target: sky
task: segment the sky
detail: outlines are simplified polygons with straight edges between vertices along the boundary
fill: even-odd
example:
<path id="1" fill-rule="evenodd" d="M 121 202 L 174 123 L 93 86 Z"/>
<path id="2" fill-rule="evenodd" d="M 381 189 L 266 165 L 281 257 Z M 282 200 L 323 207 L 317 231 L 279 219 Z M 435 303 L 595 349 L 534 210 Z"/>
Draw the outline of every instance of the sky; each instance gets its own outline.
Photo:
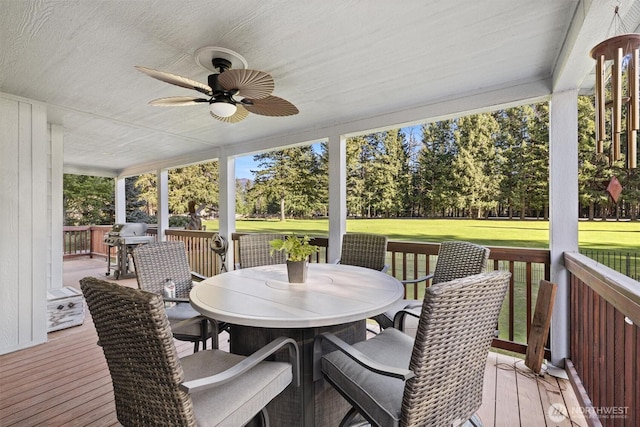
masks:
<path id="1" fill-rule="evenodd" d="M 249 156 L 237 157 L 235 162 L 236 176 L 237 179 L 242 179 L 244 178 L 249 179 L 253 179 L 253 175 L 251 172 L 251 168 L 255 169 L 255 163 L 253 160 L 253 155 Z"/>

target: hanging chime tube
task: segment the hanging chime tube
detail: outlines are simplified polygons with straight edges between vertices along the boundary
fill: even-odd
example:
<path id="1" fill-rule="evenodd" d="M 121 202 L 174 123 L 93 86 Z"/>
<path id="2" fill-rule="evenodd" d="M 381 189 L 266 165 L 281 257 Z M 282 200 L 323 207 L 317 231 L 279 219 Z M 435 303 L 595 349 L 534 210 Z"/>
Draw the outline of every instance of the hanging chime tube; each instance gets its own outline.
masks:
<path id="1" fill-rule="evenodd" d="M 627 166 L 631 169 L 637 167 L 637 133 L 640 127 L 640 116 L 639 89 L 638 84 L 639 74 L 638 70 L 639 64 L 639 49 L 635 48 L 632 52 L 628 67 L 628 80 L 630 98 L 629 103 L 629 122 L 627 130 L 628 137 L 627 140 Z"/>
<path id="2" fill-rule="evenodd" d="M 596 70 L 596 78 L 595 82 L 596 88 L 595 96 L 596 110 L 596 133 L 597 153 L 599 154 L 603 153 L 603 142 L 606 138 L 606 112 L 604 91 L 605 83 L 605 66 L 604 68 L 605 59 L 605 55 L 599 55 L 597 59 Z"/>
<path id="3" fill-rule="evenodd" d="M 607 109 L 611 108 L 611 161 L 617 161 L 621 159 L 621 142 L 623 107 L 624 106 L 626 129 L 627 153 L 627 168 L 637 168 L 637 149 L 638 141 L 637 134 L 640 127 L 640 111 L 639 98 L 640 94 L 639 69 L 640 34 L 630 33 L 610 38 L 600 43 L 592 49 L 591 55 L 596 61 L 596 79 L 595 83 L 596 97 L 596 130 L 597 152 L 602 154 L 604 141 L 607 139 L 606 130 Z M 607 101 L 605 96 L 607 87 L 605 65 L 605 61 L 612 61 L 611 70 L 611 101 Z M 623 61 L 626 56 L 630 57 L 626 72 L 628 96 L 623 91 Z"/>

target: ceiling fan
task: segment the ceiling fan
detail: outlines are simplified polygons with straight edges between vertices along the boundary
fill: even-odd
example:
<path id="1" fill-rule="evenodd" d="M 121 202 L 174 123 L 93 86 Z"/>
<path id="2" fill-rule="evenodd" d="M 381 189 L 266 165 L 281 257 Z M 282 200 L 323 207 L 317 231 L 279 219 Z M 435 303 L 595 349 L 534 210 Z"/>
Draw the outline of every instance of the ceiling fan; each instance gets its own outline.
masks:
<path id="1" fill-rule="evenodd" d="M 148 103 L 155 106 L 182 106 L 206 103 L 210 104 L 210 115 L 216 119 L 224 122 L 235 123 L 244 119 L 251 113 L 268 116 L 288 116 L 297 114 L 299 110 L 291 102 L 271 94 L 274 88 L 274 80 L 269 74 L 261 71 L 246 69 L 246 60 L 237 53 L 221 48 L 201 48 L 196 53 L 196 61 L 205 68 L 215 72 L 208 76 L 208 85 L 184 77 L 136 65 L 136 69 L 149 76 L 164 82 L 186 88 L 195 90 L 207 96 L 207 98 L 182 96 L 169 97 L 152 100 Z M 210 65 L 203 62 L 203 55 L 212 55 Z M 241 67 L 232 69 L 232 65 Z"/>

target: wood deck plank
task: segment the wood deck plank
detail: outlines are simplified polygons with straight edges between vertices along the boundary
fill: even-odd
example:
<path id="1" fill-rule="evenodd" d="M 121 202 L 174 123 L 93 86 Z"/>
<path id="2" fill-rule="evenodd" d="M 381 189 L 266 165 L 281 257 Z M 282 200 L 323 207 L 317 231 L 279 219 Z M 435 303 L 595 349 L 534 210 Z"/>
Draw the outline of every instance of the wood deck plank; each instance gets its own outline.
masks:
<path id="1" fill-rule="evenodd" d="M 13 406 L 13 410 L 16 410 L 18 404 L 36 404 L 53 396 L 66 393 L 70 387 L 76 387 L 99 380 L 104 377 L 110 377 L 108 370 L 103 365 L 97 365 L 89 369 L 77 372 L 77 375 L 72 376 L 68 376 L 60 380 L 54 381 L 43 381 L 41 389 L 44 389 L 40 393 L 35 394 L 32 386 L 21 392 L 13 394 L 0 403 L 0 409 L 6 409 Z"/>
<path id="2" fill-rule="evenodd" d="M 517 378 L 513 365 L 514 361 L 512 357 L 502 355 L 498 355 L 496 375 L 496 398 L 495 421 L 495 426 L 520 426 L 520 416 L 517 392 Z"/>
<path id="3" fill-rule="evenodd" d="M 89 369 L 96 365 L 101 366 L 102 370 L 94 372 L 102 372 L 108 368 L 101 352 L 79 353 L 79 359 L 70 359 L 65 361 L 63 365 L 57 358 L 44 365 L 39 364 L 32 368 L 25 370 L 23 379 L 12 377 L 2 379 L 2 383 L 12 388 L 12 394 L 16 394 L 36 388 L 43 384 L 53 384 L 60 379 L 62 383 L 68 382 L 66 379 L 78 377 L 79 372 Z M 84 359 L 90 356 L 90 359 Z"/>
<path id="4" fill-rule="evenodd" d="M 586 427 L 590 424 L 588 424 L 585 416 L 584 416 L 582 408 L 577 397 L 573 391 L 571 385 L 568 383 L 559 382 L 559 387 L 562 387 L 562 395 L 565 405 L 568 409 L 569 416 L 571 421 L 571 427 Z M 567 387 L 569 388 L 571 392 L 568 392 Z"/>
<path id="5" fill-rule="evenodd" d="M 33 360 L 28 359 L 26 363 L 15 366 L 13 370 L 0 374 L 0 377 L 9 382 L 14 380 L 23 383 L 29 382 L 31 378 L 35 377 L 35 380 L 39 380 L 46 372 L 56 372 L 61 368 L 45 364 L 50 360 L 50 356 L 44 359 L 40 358 Z M 87 346 L 78 346 L 73 353 L 66 352 L 60 354 L 54 349 L 51 351 L 56 353 L 56 357 L 57 365 L 64 368 L 72 361 L 76 368 L 80 368 L 85 365 L 90 365 L 95 363 L 94 358 L 103 352 L 93 343 L 87 342 Z M 74 367 L 68 367 L 69 370 Z"/>
<path id="6" fill-rule="evenodd" d="M 45 399 L 38 399 L 36 395 L 34 398 L 25 400 L 6 409 L 11 414 L 1 420 L 1 424 L 11 424 L 20 422 L 43 412 L 54 410 L 54 408 L 65 406 L 68 401 L 88 400 L 89 396 L 93 394 L 98 390 L 106 389 L 105 393 L 112 388 L 110 376 L 105 376 L 99 379 L 96 379 L 81 385 L 74 384 L 73 388 L 67 391 L 63 394 L 55 394 L 47 393 Z M 37 404 L 32 401 L 38 400 Z"/>
<path id="7" fill-rule="evenodd" d="M 88 402 L 77 406 L 73 413 L 68 412 L 62 413 L 56 417 L 50 420 L 57 425 L 64 425 L 65 427 L 73 425 L 79 426 L 83 426 L 98 419 L 102 418 L 107 410 L 112 413 L 113 421 L 117 422 L 117 418 L 115 416 L 115 406 L 112 387 L 104 389 L 105 393 Z"/>
<path id="8" fill-rule="evenodd" d="M 545 417 L 543 413 L 543 408 L 539 393 L 538 384 L 540 377 L 528 368 L 521 361 L 515 363 L 515 370 L 517 377 L 517 387 L 519 408 L 521 416 L 521 426 L 526 427 L 537 427 L 545 425 Z"/>
<path id="9" fill-rule="evenodd" d="M 96 345 L 97 337 L 88 310 L 84 325 L 49 333 L 49 342 L 35 347 L 0 356 L 0 425 L 4 427 L 12 425 L 23 427 L 40 426 L 118 426 L 112 387 L 106 362 L 100 347 Z M 547 375 L 537 382 L 537 394 L 532 388 L 531 379 L 517 373 L 514 364 L 517 360 L 519 367 L 523 366 L 522 360 L 496 353 L 490 353 L 486 364 L 482 406 L 478 412 L 485 426 L 507 427 L 518 426 L 569 426 L 571 422 L 579 426 L 587 426 L 583 418 L 575 417 L 562 423 L 555 423 L 549 419 L 548 409 L 552 403 L 564 404 L 568 408 L 580 408 L 568 381 L 555 379 Z M 192 353 L 193 343 L 175 341 L 178 354 L 182 357 Z M 228 336 L 224 332 L 220 337 L 220 348 L 228 351 Z"/>
<path id="10" fill-rule="evenodd" d="M 495 426 L 495 420 L 496 390 L 496 375 L 497 353 L 489 353 L 485 370 L 483 390 L 483 397 L 482 404 L 477 413 L 485 427 Z"/>
<path id="11" fill-rule="evenodd" d="M 569 411 L 564 404 L 565 403 L 562 395 L 563 391 L 567 391 L 571 390 L 571 386 L 566 382 L 557 381 L 558 379 L 547 375 L 543 380 L 538 381 L 538 387 L 542 404 L 545 409 L 543 412 L 547 426 L 571 427 L 571 421 L 568 413 Z M 565 390 L 566 386 L 570 390 Z"/>
<path id="12" fill-rule="evenodd" d="M 0 375 L 8 371 L 12 371 L 17 366 L 34 363 L 40 360 L 46 360 L 50 351 L 55 351 L 58 355 L 62 356 L 66 353 L 74 353 L 77 348 L 84 347 L 94 344 L 89 341 L 89 337 L 96 337 L 95 332 L 88 329 L 84 334 L 77 335 L 77 341 L 72 340 L 60 341 L 49 340 L 49 341 L 31 348 L 29 354 L 22 354 L 19 352 L 10 353 L 1 357 L 6 359 L 4 364 L 0 369 Z"/>

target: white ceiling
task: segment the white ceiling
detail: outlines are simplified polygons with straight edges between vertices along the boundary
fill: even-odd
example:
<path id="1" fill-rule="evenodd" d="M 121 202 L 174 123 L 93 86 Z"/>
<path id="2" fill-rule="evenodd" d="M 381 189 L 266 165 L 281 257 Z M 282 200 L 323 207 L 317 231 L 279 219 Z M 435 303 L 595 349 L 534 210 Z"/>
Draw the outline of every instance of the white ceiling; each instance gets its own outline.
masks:
<path id="1" fill-rule="evenodd" d="M 361 0 L 286 1 L 242 0 L 137 0 L 105 1 L 0 0 L 0 92 L 45 103 L 50 122 L 64 125 L 64 170 L 89 173 L 128 174 L 207 159 L 224 152 L 231 155 L 334 135 L 422 121 L 466 111 L 475 111 L 548 95 L 553 91 L 593 86 L 593 63 L 588 50 L 606 37 L 616 3 L 628 29 L 634 32 L 640 22 L 640 1 L 605 0 Z M 288 117 L 266 117 L 252 114 L 239 124 L 223 123 L 210 118 L 206 104 L 184 107 L 149 107 L 150 99 L 199 93 L 155 80 L 133 69 L 136 64 L 206 82 L 208 73 L 194 61 L 194 51 L 203 46 L 219 46 L 239 52 L 253 69 L 267 71 L 276 81 L 274 94 L 295 104 L 301 113 Z"/>

